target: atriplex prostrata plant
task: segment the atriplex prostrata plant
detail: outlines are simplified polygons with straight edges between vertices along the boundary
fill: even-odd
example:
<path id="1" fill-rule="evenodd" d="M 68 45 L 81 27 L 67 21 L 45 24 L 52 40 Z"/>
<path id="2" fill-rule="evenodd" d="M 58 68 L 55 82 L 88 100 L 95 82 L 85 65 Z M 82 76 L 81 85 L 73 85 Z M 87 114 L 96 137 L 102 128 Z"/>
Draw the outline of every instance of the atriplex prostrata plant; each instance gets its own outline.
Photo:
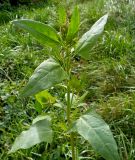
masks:
<path id="1" fill-rule="evenodd" d="M 119 156 L 116 143 L 110 130 L 108 125 L 103 121 L 101 117 L 94 112 L 89 110 L 89 109 L 78 118 L 78 114 L 73 114 L 75 107 L 79 108 L 80 104 L 85 97 L 86 93 L 79 98 L 75 95 L 75 88 L 71 87 L 71 82 L 73 78 L 72 72 L 73 68 L 72 59 L 77 55 L 78 55 L 87 60 L 90 58 L 89 55 L 90 48 L 93 46 L 99 35 L 103 32 L 108 16 L 107 14 L 100 18 L 91 28 L 91 29 L 82 36 L 79 41 L 75 42 L 77 33 L 79 29 L 80 21 L 79 11 L 77 5 L 73 11 L 70 22 L 68 26 L 67 32 L 61 33 L 58 34 L 56 30 L 50 26 L 36 21 L 23 19 L 13 21 L 13 24 L 27 31 L 34 36 L 37 40 L 43 44 L 52 48 L 59 48 L 60 52 L 51 54 L 49 59 L 44 61 L 38 66 L 29 80 L 27 85 L 21 94 L 22 97 L 30 96 L 34 94 L 36 98 L 40 103 L 40 96 L 46 96 L 50 98 L 52 102 L 54 101 L 48 91 L 52 87 L 56 87 L 54 86 L 62 82 L 66 89 L 65 96 L 66 110 L 66 114 L 65 123 L 68 127 L 66 134 L 69 135 L 72 152 L 72 159 L 77 160 L 78 158 L 76 148 L 76 142 L 77 136 L 76 132 L 89 142 L 97 153 L 107 160 L 120 160 Z M 22 132 L 19 137 L 17 137 L 9 153 L 13 153 L 19 149 L 26 149 L 36 144 L 43 142 L 51 143 L 53 136 L 53 132 L 51 128 L 51 117 L 46 112 L 46 115 L 41 115 L 34 119 L 32 124 L 29 130 Z M 60 11 L 61 22 L 62 24 L 66 23 L 67 28 L 67 18 L 66 14 L 61 14 L 67 11 L 63 10 L 63 8 L 61 13 Z"/>

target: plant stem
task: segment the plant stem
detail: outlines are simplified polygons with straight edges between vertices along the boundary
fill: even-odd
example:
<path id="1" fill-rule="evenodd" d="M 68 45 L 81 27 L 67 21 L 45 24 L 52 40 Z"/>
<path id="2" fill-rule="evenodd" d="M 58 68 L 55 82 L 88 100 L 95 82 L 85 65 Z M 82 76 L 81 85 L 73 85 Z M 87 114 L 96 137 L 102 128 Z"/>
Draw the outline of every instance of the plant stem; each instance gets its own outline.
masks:
<path id="1" fill-rule="evenodd" d="M 72 125 L 71 124 L 71 119 L 70 115 L 71 107 L 70 92 L 70 87 L 68 83 L 67 90 L 67 116 L 68 126 Z M 75 149 L 74 138 L 74 134 L 72 133 L 70 133 L 70 140 L 72 152 L 72 160 L 76 160 L 75 153 Z"/>
<path id="2" fill-rule="evenodd" d="M 76 160 L 75 148 L 74 139 L 74 134 L 73 131 L 70 135 L 71 146 L 72 150 L 72 160 Z"/>
<path id="3" fill-rule="evenodd" d="M 70 85 L 69 81 L 70 83 L 71 70 L 70 65 L 71 67 L 71 61 L 70 63 L 71 59 L 70 55 L 67 48 L 67 67 L 66 65 L 67 72 L 69 76 L 69 79 L 67 81 L 67 117 L 68 127 L 70 127 L 72 122 L 71 117 L 71 107 L 72 103 L 71 105 L 71 99 L 70 95 L 71 91 Z M 70 134 L 70 140 L 72 152 L 72 160 L 76 160 L 75 151 L 74 137 L 74 133 L 72 131 Z"/>
<path id="4" fill-rule="evenodd" d="M 70 125 L 70 112 L 71 108 L 70 103 L 70 87 L 71 86 L 67 85 L 67 117 L 68 125 Z"/>

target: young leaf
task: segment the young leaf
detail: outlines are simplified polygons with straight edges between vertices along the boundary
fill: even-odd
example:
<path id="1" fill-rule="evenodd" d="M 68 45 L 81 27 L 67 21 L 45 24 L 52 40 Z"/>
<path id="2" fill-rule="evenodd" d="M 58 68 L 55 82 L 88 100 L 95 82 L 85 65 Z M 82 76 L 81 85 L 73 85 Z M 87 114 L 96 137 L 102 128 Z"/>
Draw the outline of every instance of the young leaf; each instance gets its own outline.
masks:
<path id="1" fill-rule="evenodd" d="M 28 96 L 33 95 L 39 92 L 49 88 L 59 83 L 67 77 L 66 73 L 63 69 L 54 59 L 51 58 L 43 62 L 37 67 L 32 76 L 31 76 L 27 85 L 24 89 L 21 95 L 21 96 L 25 97 Z"/>
<path id="2" fill-rule="evenodd" d="M 55 29 L 50 26 L 43 23 L 32 20 L 23 19 L 21 20 L 17 20 L 13 21 L 13 24 L 27 31 L 31 34 L 41 43 L 48 46 L 53 47 L 59 45 L 60 41 L 59 43 L 59 37 Z"/>
<path id="3" fill-rule="evenodd" d="M 50 122 L 51 118 L 48 116 L 42 116 L 42 117 L 40 116 L 33 120 L 33 123 L 29 129 L 30 130 L 24 131 L 16 138 L 16 139 L 10 151 L 8 152 L 11 153 L 12 153 L 18 150 L 19 149 L 26 149 L 31 147 L 35 145 L 36 144 L 43 142 L 46 142 L 51 143 L 52 139 L 52 131 L 50 127 Z"/>
<path id="4" fill-rule="evenodd" d="M 93 113 L 88 113 L 80 117 L 75 123 L 73 129 L 73 131 L 76 131 L 83 137 L 87 140 L 89 141 L 89 142 L 97 153 L 98 153 L 104 158 L 107 160 L 120 160 L 119 155 L 117 150 L 117 146 L 109 127 L 100 116 L 95 113 L 91 112 Z"/>
<path id="5" fill-rule="evenodd" d="M 54 103 L 56 100 L 56 98 L 51 95 L 47 90 L 43 90 L 45 91 L 39 92 L 39 93 L 35 95 L 37 101 L 40 103 L 43 108 L 45 104 L 48 103 Z"/>
<path id="6" fill-rule="evenodd" d="M 81 56 L 86 59 L 89 59 L 89 53 L 90 49 L 94 44 L 97 39 L 102 32 L 103 32 L 105 24 L 106 24 L 108 16 L 108 14 L 105 15 L 98 20 L 91 28 L 90 30 L 83 35 L 77 44 L 77 47 L 75 49 L 76 54 L 77 54 Z"/>
<path id="7" fill-rule="evenodd" d="M 78 7 L 76 6 L 74 9 L 73 13 L 72 14 L 71 21 L 69 26 L 67 35 L 67 39 L 70 40 L 75 37 L 73 36 L 78 32 L 80 23 L 80 19 Z"/>
<path id="8" fill-rule="evenodd" d="M 58 8 L 58 10 L 59 22 L 60 26 L 64 25 L 66 23 L 66 19 L 67 17 L 65 7 L 61 6 Z"/>

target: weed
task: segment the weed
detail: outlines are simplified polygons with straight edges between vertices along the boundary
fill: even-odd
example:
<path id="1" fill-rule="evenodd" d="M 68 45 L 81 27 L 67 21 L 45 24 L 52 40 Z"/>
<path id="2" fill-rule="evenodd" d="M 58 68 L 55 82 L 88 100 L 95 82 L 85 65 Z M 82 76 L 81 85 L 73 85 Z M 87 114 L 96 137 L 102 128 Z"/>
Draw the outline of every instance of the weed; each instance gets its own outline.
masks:
<path id="1" fill-rule="evenodd" d="M 75 41 L 74 40 L 75 36 L 78 31 L 80 22 L 79 15 L 78 7 L 76 6 L 73 11 L 66 35 L 63 36 L 63 33 L 57 34 L 56 30 L 48 25 L 36 21 L 21 19 L 23 20 L 14 21 L 13 23 L 20 28 L 24 29 L 30 33 L 41 43 L 53 48 L 57 46 L 61 48 L 59 52 L 52 55 L 50 54 L 51 58 L 48 59 L 41 63 L 36 69 L 34 73 L 31 77 L 27 85 L 22 93 L 23 97 L 34 95 L 36 95 L 36 99 L 40 105 L 37 106 L 38 112 L 41 112 L 45 105 L 53 104 L 56 100 L 56 98 L 51 96 L 47 89 L 51 88 L 65 80 L 65 91 L 65 103 L 63 103 L 62 108 L 64 108 L 66 112 L 66 119 L 60 122 L 65 126 L 65 131 L 70 133 L 66 133 L 61 137 L 66 137 L 70 139 L 71 151 L 71 156 L 73 160 L 77 160 L 78 158 L 77 150 L 76 145 L 77 141 L 77 136 L 75 132 L 78 132 L 82 137 L 90 142 L 94 149 L 106 159 L 120 159 L 117 150 L 117 146 L 111 132 L 108 127 L 105 123 L 99 116 L 92 112 L 88 111 L 81 116 L 78 106 L 79 107 L 83 101 L 85 94 L 79 98 L 75 93 L 75 89 L 73 86 L 71 89 L 72 79 L 72 64 L 71 62 L 74 55 L 79 55 L 83 58 L 89 60 L 89 49 L 93 44 L 98 37 L 102 32 L 107 21 L 108 15 L 105 15 L 98 20 L 91 28 L 88 32 L 86 32 L 78 42 L 74 45 Z M 43 142 L 52 143 L 52 130 L 50 127 L 50 121 L 51 119 L 49 115 L 41 115 L 34 119 L 32 123 L 33 123 L 29 130 L 23 132 L 15 141 L 9 153 L 13 153 L 19 149 L 25 149 L 29 148 L 38 143 Z M 49 113 L 49 108 L 44 112 Z M 101 149 L 101 145 L 103 147 L 104 143 L 104 149 Z M 64 18 L 67 20 L 68 16 Z M 66 120 L 67 122 L 63 122 Z"/>
<path id="2" fill-rule="evenodd" d="M 82 112 L 90 107 L 97 110 L 109 124 L 116 140 L 121 158 L 122 159 L 135 159 L 134 144 L 135 135 L 134 134 L 134 80 L 134 61 L 135 63 L 134 52 L 134 1 L 115 0 L 111 1 L 98 1 L 93 0 L 89 1 L 77 1 L 81 11 L 81 29 L 78 34 L 80 36 L 100 17 L 107 12 L 111 13 L 104 34 L 97 44 L 91 49 L 91 58 L 87 63 L 78 56 L 74 57 L 73 61 L 73 66 L 74 68 L 72 72 L 73 76 L 71 86 L 76 89 L 76 94 L 79 96 L 86 92 L 88 92 L 85 98 L 85 103 L 80 107 L 79 111 Z M 18 152 L 11 155 L 7 155 L 11 143 L 20 132 L 29 128 L 33 118 L 39 114 L 38 110 L 34 107 L 36 104 L 35 98 L 28 98 L 21 100 L 18 98 L 18 94 L 27 81 L 32 72 L 43 60 L 47 58 L 50 52 L 55 53 L 53 49 L 52 51 L 47 47 L 44 48 L 27 33 L 19 29 L 11 28 L 8 22 L 16 18 L 30 18 L 47 24 L 48 23 L 55 27 L 58 32 L 61 25 L 57 13 L 57 6 L 64 6 L 57 1 L 49 1 L 48 5 L 47 3 L 29 6 L 21 6 L 14 9 L 8 6 L 0 11 L 1 18 L 0 35 L 1 38 L 0 43 L 0 118 L 1 122 L 0 131 L 1 144 L 0 153 L 0 159 L 6 160 L 9 159 L 62 159 L 68 159 L 71 155 L 71 149 L 70 144 L 66 142 L 68 137 L 64 134 L 66 127 L 60 120 L 64 121 L 66 115 L 64 106 L 62 110 L 63 103 L 65 103 L 64 86 L 58 86 L 49 90 L 52 96 L 56 97 L 57 101 L 55 106 L 50 108 L 51 103 L 43 109 L 44 112 L 48 111 L 53 118 L 53 128 L 55 136 L 52 144 L 49 145 L 44 142 L 31 148 L 32 149 L 18 151 Z M 100 155 L 97 155 L 85 140 L 79 136 L 79 143 L 77 145 L 79 155 L 79 159 L 89 159 L 90 156 L 93 160 L 101 159 Z M 69 7 L 73 8 L 72 2 L 70 1 Z M 65 139 L 61 138 L 65 135 Z"/>

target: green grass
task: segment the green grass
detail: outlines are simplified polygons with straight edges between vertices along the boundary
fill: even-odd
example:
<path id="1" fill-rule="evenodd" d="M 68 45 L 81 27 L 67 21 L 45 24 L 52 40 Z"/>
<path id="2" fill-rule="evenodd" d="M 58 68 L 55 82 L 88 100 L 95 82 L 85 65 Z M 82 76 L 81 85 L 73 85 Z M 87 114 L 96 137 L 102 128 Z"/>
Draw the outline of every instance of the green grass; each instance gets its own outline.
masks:
<path id="1" fill-rule="evenodd" d="M 89 29 L 92 24 L 100 17 L 107 12 L 109 12 L 109 19 L 102 37 L 91 51 L 91 59 L 87 64 L 78 58 L 82 65 L 78 67 L 78 62 L 74 59 L 74 64 L 76 67 L 74 73 L 78 75 L 79 80 L 78 82 L 81 86 L 81 88 L 77 88 L 78 94 L 82 95 L 81 89 L 88 94 L 86 98 L 86 104 L 82 110 L 91 107 L 101 114 L 101 115 L 110 125 L 119 148 L 119 152 L 122 160 L 135 160 L 135 77 L 135 58 L 134 53 L 135 49 L 134 45 L 135 31 L 134 25 L 135 21 L 135 14 L 133 10 L 135 6 L 134 1 L 130 1 L 130 3 L 124 0 L 119 1 L 103 0 L 100 1 L 96 0 L 81 0 L 77 2 L 80 8 L 82 23 L 80 29 L 79 36 Z M 34 97 L 23 99 L 19 98 L 19 93 L 25 85 L 33 71 L 43 60 L 47 58 L 50 51 L 50 48 L 44 48 L 34 39 L 27 33 L 12 26 L 10 22 L 16 18 L 28 18 L 51 24 L 53 26 L 58 30 L 59 27 L 57 9 L 61 4 L 52 1 L 50 4 L 45 4 L 30 7 L 24 6 L 6 11 L 0 11 L 0 94 L 0 159 L 5 160 L 11 159 L 18 160 L 18 159 L 22 160 L 26 159 L 30 160 L 34 159 L 45 160 L 58 160 L 70 159 L 71 153 L 70 145 L 66 142 L 67 136 L 64 140 L 60 137 L 64 134 L 65 128 L 64 124 L 59 122 L 59 119 L 64 120 L 64 111 L 57 107 L 50 108 L 50 107 L 45 108 L 45 111 L 49 111 L 52 116 L 54 116 L 54 111 L 57 110 L 57 114 L 54 118 L 54 123 L 56 123 L 55 130 L 56 130 L 55 135 L 60 135 L 59 139 L 54 138 L 53 144 L 49 145 L 43 143 L 27 150 L 21 150 L 14 154 L 8 155 L 7 154 L 15 138 L 22 130 L 26 130 L 29 126 L 33 118 L 38 114 L 35 108 L 35 101 Z M 94 152 L 89 144 L 80 138 L 81 144 L 78 144 L 78 149 L 80 159 L 84 159 L 101 160 L 102 158 Z M 64 96 L 62 93 L 62 89 L 58 87 L 54 90 L 53 88 L 50 92 L 57 97 L 59 93 L 62 102 Z M 70 5 L 73 7 L 72 2 Z M 86 72 L 82 71 L 83 68 Z"/>

